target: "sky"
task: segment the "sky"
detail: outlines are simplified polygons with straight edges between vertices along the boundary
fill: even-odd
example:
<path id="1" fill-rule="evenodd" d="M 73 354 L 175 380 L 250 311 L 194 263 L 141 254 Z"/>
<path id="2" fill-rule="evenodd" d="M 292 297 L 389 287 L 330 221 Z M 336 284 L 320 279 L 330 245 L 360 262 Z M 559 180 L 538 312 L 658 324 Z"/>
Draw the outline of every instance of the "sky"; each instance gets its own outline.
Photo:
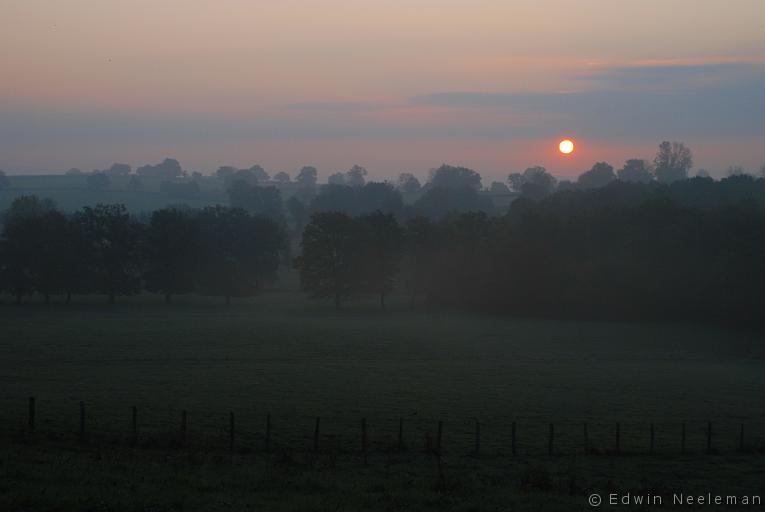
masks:
<path id="1" fill-rule="evenodd" d="M 576 176 L 602 159 L 619 168 L 627 158 L 651 158 L 661 140 L 683 140 L 694 152 L 696 166 L 720 175 L 732 164 L 755 171 L 765 164 L 762 143 L 765 138 L 765 3 L 761 0 L 462 0 L 273 0 L 66 0 L 0 0 L 0 168 L 9 173 L 51 173 L 74 167 L 88 170 L 122 162 L 137 166 L 173 156 L 188 170 L 211 173 L 220 165 L 247 167 L 257 163 L 273 172 L 315 165 L 321 178 L 358 164 L 368 168 L 371 179 L 385 179 L 407 171 L 422 177 L 443 162 L 479 170 L 486 183 L 538 164 L 559 176 Z M 577 148 L 571 156 L 560 155 L 556 146 L 562 138 L 573 138 Z"/>

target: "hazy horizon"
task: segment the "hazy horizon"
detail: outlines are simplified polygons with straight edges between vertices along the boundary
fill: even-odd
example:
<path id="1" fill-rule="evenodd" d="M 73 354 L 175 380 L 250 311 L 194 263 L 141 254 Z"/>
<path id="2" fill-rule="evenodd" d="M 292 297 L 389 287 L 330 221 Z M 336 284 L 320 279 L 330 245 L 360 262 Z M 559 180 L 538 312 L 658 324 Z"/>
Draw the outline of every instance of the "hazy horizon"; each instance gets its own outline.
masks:
<path id="1" fill-rule="evenodd" d="M 627 158 L 652 158 L 660 140 L 682 140 L 694 151 L 695 165 L 718 175 L 731 164 L 755 171 L 765 164 L 760 148 L 765 129 L 765 34 L 761 29 L 765 4 L 756 0 L 740 0 L 711 5 L 685 0 L 671 2 L 540 1 L 414 2 L 268 2 L 256 5 L 238 0 L 208 3 L 173 0 L 158 5 L 145 0 L 124 4 L 79 0 L 60 4 L 30 1 L 7 1 L 0 19 L 0 168 L 9 173 L 60 173 L 73 166 L 86 171 L 122 161 L 135 167 L 173 157 L 190 170 L 211 173 L 220 165 L 247 167 L 257 163 L 272 172 L 316 165 L 322 178 L 357 164 L 366 166 L 373 181 L 410 171 L 421 177 L 442 163 L 467 166 L 483 174 L 485 184 L 532 165 L 543 165 L 559 177 L 576 176 L 601 159 L 619 168 Z M 578 148 L 572 156 L 559 155 L 556 142 L 565 137 L 574 138 Z"/>

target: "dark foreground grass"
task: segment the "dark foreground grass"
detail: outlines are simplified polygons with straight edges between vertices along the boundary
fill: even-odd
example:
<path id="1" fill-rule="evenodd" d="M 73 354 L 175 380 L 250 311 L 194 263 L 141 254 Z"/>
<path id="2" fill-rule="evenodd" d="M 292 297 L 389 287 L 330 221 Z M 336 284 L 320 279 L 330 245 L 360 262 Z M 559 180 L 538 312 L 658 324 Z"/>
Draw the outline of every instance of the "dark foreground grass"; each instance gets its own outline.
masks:
<path id="1" fill-rule="evenodd" d="M 245 510 L 289 511 L 430 510 L 471 511 L 545 511 L 589 509 L 588 497 L 595 492 L 607 500 L 609 494 L 662 497 L 662 509 L 689 509 L 672 505 L 673 493 L 704 495 L 765 496 L 765 462 L 761 457 L 746 455 L 695 457 L 690 458 L 585 456 L 579 457 L 542 457 L 511 459 L 492 457 L 460 457 L 440 459 L 420 453 L 374 455 L 366 463 L 356 456 L 282 452 L 267 454 L 234 454 L 180 450 L 166 451 L 109 447 L 73 447 L 9 444 L 0 449 L 0 510 L 102 511 Z M 635 505 L 600 508 L 645 509 Z"/>
<path id="2" fill-rule="evenodd" d="M 254 510 L 567 510 L 586 507 L 586 492 L 592 489 L 678 489 L 686 491 L 764 493 L 761 454 L 765 444 L 765 413 L 761 405 L 765 383 L 765 347 L 759 334 L 728 328 L 680 324 L 602 323 L 523 319 L 408 308 L 401 303 L 382 313 L 370 299 L 336 313 L 329 304 L 308 301 L 298 293 L 282 291 L 225 306 L 219 300 L 188 296 L 166 307 L 158 296 L 134 297 L 110 307 L 102 298 L 78 298 L 74 305 L 31 303 L 20 308 L 0 303 L 0 409 L 2 510 L 246 510 L 249 503 Z M 177 435 L 182 410 L 187 410 L 190 450 L 167 450 L 150 440 Z M 38 445 L 13 441 L 27 425 L 27 397 L 36 396 Z M 443 420 L 443 473 L 434 458 L 421 453 Z M 367 419 L 370 443 L 369 465 L 364 466 L 358 457 L 361 416 Z M 76 444 L 80 401 L 85 402 L 87 436 L 102 443 Z M 229 413 L 236 413 L 236 456 L 226 455 Z M 138 407 L 139 449 L 129 449 L 132 405 Z M 320 455 L 310 456 L 316 416 L 321 416 Z M 263 454 L 266 414 L 272 416 L 272 454 Z M 481 424 L 481 459 L 471 458 L 476 418 Z M 402 417 L 407 455 L 392 454 Z M 600 454 L 583 456 L 583 425 L 587 422 L 590 447 Z M 713 421 L 713 455 L 706 455 L 707 421 Z M 548 457 L 548 423 L 555 423 L 554 457 Z M 681 423 L 687 422 L 687 456 L 680 456 Z M 655 456 L 647 456 L 650 423 L 655 427 Z M 517 423 L 517 458 L 511 455 L 511 423 Z M 615 423 L 620 423 L 620 456 L 606 455 L 615 452 Z M 740 424 L 745 424 L 745 453 L 738 453 Z"/>

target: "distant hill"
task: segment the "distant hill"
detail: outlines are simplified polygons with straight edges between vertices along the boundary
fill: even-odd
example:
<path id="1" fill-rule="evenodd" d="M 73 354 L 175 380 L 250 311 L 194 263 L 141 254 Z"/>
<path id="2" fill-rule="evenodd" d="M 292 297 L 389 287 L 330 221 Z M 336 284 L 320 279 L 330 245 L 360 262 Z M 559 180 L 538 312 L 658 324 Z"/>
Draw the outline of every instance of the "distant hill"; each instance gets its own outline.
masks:
<path id="1" fill-rule="evenodd" d="M 87 181 L 89 174 L 80 175 L 9 175 L 10 188 L 0 190 L 0 211 L 8 208 L 15 198 L 25 195 L 33 195 L 54 200 L 60 209 L 68 212 L 99 203 L 122 203 L 132 212 L 152 211 L 173 204 L 183 203 L 193 207 L 201 207 L 217 204 L 228 204 L 228 198 L 220 181 L 214 178 L 206 177 L 195 180 L 199 185 L 199 192 L 186 196 L 161 192 L 160 187 L 163 179 L 140 177 L 141 190 L 130 189 L 131 176 L 110 177 L 109 187 L 102 189 L 89 188 Z"/>

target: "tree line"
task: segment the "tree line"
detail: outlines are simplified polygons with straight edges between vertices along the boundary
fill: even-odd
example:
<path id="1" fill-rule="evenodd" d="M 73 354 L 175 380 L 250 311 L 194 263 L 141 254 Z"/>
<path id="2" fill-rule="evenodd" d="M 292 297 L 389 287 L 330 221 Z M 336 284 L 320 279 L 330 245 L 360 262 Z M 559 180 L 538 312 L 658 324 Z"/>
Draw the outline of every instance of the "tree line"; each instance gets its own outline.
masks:
<path id="1" fill-rule="evenodd" d="M 399 221 L 394 215 L 379 212 L 355 216 L 340 212 L 315 212 L 302 234 L 302 254 L 296 261 L 303 289 L 317 297 L 332 297 L 339 308 L 344 300 L 371 293 L 377 294 L 384 308 L 386 296 L 396 289 L 414 302 L 506 314 L 588 318 L 671 319 L 714 319 L 725 321 L 759 322 L 765 290 L 765 203 L 745 194 L 745 190 L 763 193 L 765 180 L 736 176 L 717 182 L 701 177 L 671 186 L 616 182 L 599 189 L 564 191 L 537 201 L 524 197 L 513 202 L 507 214 L 493 217 L 483 212 L 452 214 L 436 220 L 420 216 Z"/>
<path id="2" fill-rule="evenodd" d="M 227 189 L 230 205 L 249 211 L 284 219 L 295 227 L 294 233 L 299 235 L 311 214 L 319 212 L 336 211 L 356 216 L 379 211 L 395 215 L 398 219 L 419 216 L 438 218 L 450 212 L 483 211 L 492 214 L 496 213 L 496 209 L 490 197 L 481 191 L 481 176 L 473 170 L 444 164 L 431 172 L 431 179 L 423 186 L 410 174 L 404 174 L 399 183 L 365 181 L 366 170 L 356 165 L 350 171 L 333 175 L 327 185 L 316 186 L 315 180 L 298 186 L 292 196 L 286 201 L 282 200 L 281 190 L 273 186 L 263 186 L 260 182 L 234 178 L 228 182 Z M 405 201 L 405 196 L 412 201 Z"/>
<path id="3" fill-rule="evenodd" d="M 714 182 L 705 170 L 699 170 L 694 178 L 689 177 L 694 160 L 691 150 L 681 142 L 664 141 L 659 145 L 654 160 L 628 159 L 618 171 L 607 162 L 598 162 L 573 180 L 559 180 L 542 166 L 531 166 L 524 171 L 508 174 L 506 184 L 495 181 L 485 188 L 480 174 L 469 168 L 444 164 L 430 171 L 427 181 L 423 184 L 412 173 L 402 173 L 395 182 L 366 182 L 367 170 L 355 164 L 348 172 L 331 174 L 326 185 L 316 186 L 316 168 L 303 168 L 296 192 L 286 202 L 282 201 L 280 189 L 260 180 L 268 174 L 254 173 L 250 170 L 229 171 L 218 174 L 226 176 L 230 204 L 255 212 L 289 219 L 296 227 L 295 233 L 300 233 L 310 214 L 325 211 L 339 211 L 354 216 L 380 211 L 393 214 L 401 221 L 419 216 L 437 220 L 449 214 L 479 211 L 492 215 L 505 213 L 508 203 L 517 198 L 540 200 L 558 192 L 593 190 L 617 182 L 649 185 L 673 193 L 683 190 L 692 195 Z M 765 198 L 762 182 L 739 166 L 731 166 L 723 180 L 729 192 L 740 198 L 747 197 Z M 712 201 L 724 198 L 725 194 L 706 194 Z M 689 196 L 685 199 L 698 202 L 705 198 Z M 309 169 L 308 180 L 302 175 Z M 760 173 L 765 179 L 765 167 Z"/>
<path id="4" fill-rule="evenodd" d="M 288 250 L 284 228 L 272 218 L 250 214 L 240 209 L 217 206 L 196 210 L 181 208 L 161 209 L 142 219 L 132 215 L 121 205 L 102 204 L 84 208 L 70 215 L 58 211 L 53 203 L 33 196 L 25 196 L 16 199 L 4 215 L 2 237 L 0 241 L 0 289 L 12 294 L 19 304 L 26 295 L 40 293 L 48 303 L 54 295 L 64 295 L 68 303 L 75 294 L 103 294 L 113 303 L 118 296 L 135 294 L 143 290 L 163 294 L 167 303 L 175 295 L 193 292 L 224 297 L 227 303 L 233 298 L 255 294 L 273 279 Z"/>
<path id="5" fill-rule="evenodd" d="M 737 174 L 717 182 L 706 177 L 677 181 L 670 185 L 616 181 L 597 189 L 560 191 L 540 199 L 518 197 L 504 215 L 493 216 L 481 211 L 451 212 L 437 219 L 421 215 L 403 216 L 378 210 L 356 214 L 334 211 L 305 212 L 305 226 L 300 231 L 300 253 L 292 261 L 284 222 L 239 208 L 217 206 L 201 209 L 167 208 L 145 216 L 132 216 L 121 205 L 97 205 L 66 216 L 50 202 L 33 197 L 18 198 L 5 214 L 0 249 L 0 287 L 20 301 L 29 294 L 41 293 L 48 302 L 53 295 L 104 294 L 113 302 L 117 296 L 146 291 L 163 294 L 168 302 L 176 294 L 197 293 L 230 298 L 253 295 L 275 279 L 280 266 L 295 266 L 300 276 L 301 288 L 312 296 L 332 298 L 337 308 L 356 297 L 374 294 L 384 309 L 390 294 L 405 295 L 411 302 L 509 314 L 635 319 L 682 318 L 758 321 L 765 285 L 765 180 Z"/>
<path id="6" fill-rule="evenodd" d="M 539 200 L 558 192 L 599 188 L 615 182 L 672 185 L 687 182 L 694 162 L 691 150 L 681 142 L 664 141 L 659 145 L 653 160 L 630 158 L 618 170 L 606 162 L 598 162 L 575 179 L 558 179 L 541 166 L 532 166 L 521 172 L 510 173 L 505 182 L 495 181 L 484 187 L 482 176 L 472 169 L 444 164 L 430 171 L 424 184 L 411 173 L 401 173 L 397 180 L 381 182 L 367 181 L 368 170 L 356 164 L 346 172 L 338 172 L 330 175 L 325 185 L 319 185 L 317 168 L 305 165 L 292 177 L 284 170 L 271 175 L 260 165 L 243 168 L 222 165 L 211 177 L 185 171 L 176 159 L 167 159 L 155 165 L 144 165 L 135 171 L 127 164 L 114 163 L 109 169 L 93 171 L 86 179 L 91 188 L 108 188 L 110 177 L 131 177 L 126 186 L 132 190 L 142 190 L 142 178 L 162 179 L 159 192 L 178 201 L 198 197 L 208 181 L 222 182 L 230 206 L 277 219 L 292 227 L 291 233 L 298 237 L 312 212 L 339 211 L 355 216 L 378 211 L 394 214 L 400 220 L 423 216 L 436 220 L 448 214 L 458 212 L 482 211 L 490 215 L 503 214 L 512 200 L 519 197 Z M 739 166 L 731 166 L 727 172 L 729 177 L 754 177 Z M 708 178 L 708 173 L 702 169 L 695 173 L 697 177 Z M 83 174 L 78 169 L 70 169 L 69 174 Z"/>

